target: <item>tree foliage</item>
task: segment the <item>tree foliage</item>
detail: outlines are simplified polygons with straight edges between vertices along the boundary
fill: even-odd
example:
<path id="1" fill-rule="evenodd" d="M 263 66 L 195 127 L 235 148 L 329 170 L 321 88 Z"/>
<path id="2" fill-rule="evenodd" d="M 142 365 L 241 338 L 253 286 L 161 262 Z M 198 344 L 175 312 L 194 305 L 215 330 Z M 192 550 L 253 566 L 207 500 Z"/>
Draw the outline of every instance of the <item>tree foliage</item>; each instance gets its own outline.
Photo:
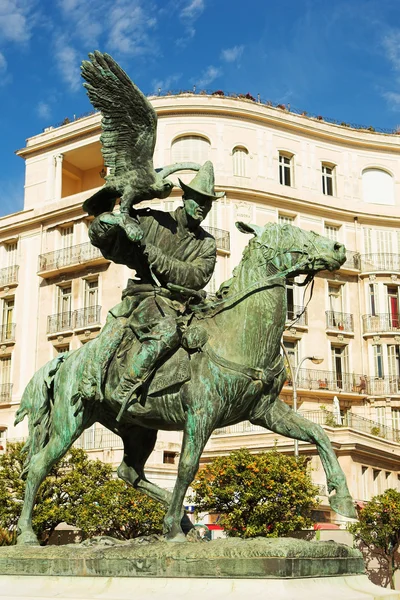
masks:
<path id="1" fill-rule="evenodd" d="M 400 492 L 393 489 L 388 489 L 383 493 L 372 498 L 359 513 L 359 518 L 357 522 L 348 526 L 349 530 L 355 535 L 356 539 L 360 541 L 368 547 L 372 553 L 386 561 L 390 586 L 394 589 L 394 572 L 400 568 L 400 557 L 399 553 L 400 545 Z"/>
<path id="2" fill-rule="evenodd" d="M 312 524 L 311 513 L 318 505 L 316 498 L 318 490 L 312 483 L 307 467 L 307 459 L 287 456 L 275 450 L 258 454 L 252 454 L 246 449 L 241 449 L 226 456 L 218 457 L 199 471 L 192 485 L 194 493 L 191 500 L 196 506 L 197 512 L 221 513 L 220 523 L 224 528 L 229 536 L 253 537 L 258 536 L 275 537 L 289 534 L 297 530 L 308 527 Z"/>
<path id="3" fill-rule="evenodd" d="M 113 479 L 111 466 L 105 464 L 98 460 L 90 460 L 82 449 L 71 448 L 68 454 L 55 465 L 39 489 L 33 516 L 33 527 L 39 538 L 46 541 L 57 525 L 66 522 L 82 530 L 83 537 L 98 535 L 109 535 L 120 539 L 124 539 L 161 532 L 164 511 L 161 505 L 119 480 Z M 21 444 L 9 444 L 6 451 L 0 458 L 0 527 L 9 530 L 15 528 L 22 508 L 25 486 L 25 482 L 21 479 L 24 457 Z"/>

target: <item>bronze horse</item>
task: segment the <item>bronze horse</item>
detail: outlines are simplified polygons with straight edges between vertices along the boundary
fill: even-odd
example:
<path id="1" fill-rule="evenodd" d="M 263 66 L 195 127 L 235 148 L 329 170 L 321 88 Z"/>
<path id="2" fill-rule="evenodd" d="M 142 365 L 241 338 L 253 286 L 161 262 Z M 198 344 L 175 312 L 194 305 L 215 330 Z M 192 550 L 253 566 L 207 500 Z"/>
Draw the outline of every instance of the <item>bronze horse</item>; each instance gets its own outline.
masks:
<path id="1" fill-rule="evenodd" d="M 67 355 L 65 360 L 55 359 L 40 369 L 34 376 L 25 390 L 16 418 L 19 423 L 27 414 L 29 418 L 29 437 L 25 447 L 27 453 L 25 499 L 19 523 L 18 544 L 38 544 L 37 538 L 32 528 L 32 512 L 38 488 L 55 462 L 63 456 L 86 428 L 97 422 L 121 436 L 124 446 L 124 457 L 117 473 L 124 481 L 165 504 L 167 508 L 164 524 L 166 538 L 173 541 L 185 540 L 182 528 L 184 515 L 182 506 L 186 493 L 198 470 L 200 457 L 213 430 L 245 420 L 279 434 L 316 445 L 326 474 L 331 506 L 338 513 L 353 517 L 355 512 L 344 475 L 325 431 L 296 413 L 278 397 L 286 377 L 280 346 L 286 315 L 285 278 L 303 274 L 311 276 L 321 270 L 336 270 L 345 260 L 345 247 L 339 243 L 290 225 L 271 224 L 264 227 L 237 223 L 239 230 L 253 235 L 231 280 L 221 286 L 219 297 L 209 305 L 198 306 L 186 334 L 187 350 L 178 350 L 187 362 L 190 379 L 184 382 L 177 381 L 164 391 L 152 392 L 150 387 L 144 405 L 134 403 L 125 413 L 120 423 L 116 420 L 121 405 L 110 399 L 121 374 L 117 359 L 111 361 L 104 384 L 104 401 L 89 400 L 78 410 L 70 403 L 77 381 L 88 367 L 91 342 Z M 172 494 L 145 479 L 144 466 L 155 445 L 158 429 L 184 431 L 176 482 Z M 173 365 L 174 355 L 166 365 Z"/>

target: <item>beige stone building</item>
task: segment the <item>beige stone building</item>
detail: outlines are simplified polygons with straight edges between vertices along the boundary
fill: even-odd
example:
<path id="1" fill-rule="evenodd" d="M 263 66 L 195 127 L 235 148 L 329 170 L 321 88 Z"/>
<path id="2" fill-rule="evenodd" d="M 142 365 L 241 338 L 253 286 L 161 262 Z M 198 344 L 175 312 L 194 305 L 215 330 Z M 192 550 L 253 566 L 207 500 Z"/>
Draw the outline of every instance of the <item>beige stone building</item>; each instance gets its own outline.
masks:
<path id="1" fill-rule="evenodd" d="M 217 189 L 226 191 L 226 197 L 216 203 L 205 224 L 217 238 L 218 256 L 216 272 L 209 286 L 211 292 L 230 275 L 249 239 L 233 225 L 238 220 L 264 225 L 269 222 L 290 222 L 344 243 L 348 249 L 347 260 L 339 272 L 317 275 L 313 296 L 307 307 L 302 287 L 288 286 L 288 312 L 284 343 L 293 365 L 298 366 L 298 409 L 327 430 L 347 476 L 353 497 L 361 502 L 389 487 L 400 488 L 400 137 L 335 125 L 248 100 L 215 96 L 184 94 L 177 96 L 151 98 L 159 117 L 155 164 L 156 168 L 181 160 L 214 161 Z M 0 348 L 0 445 L 4 448 L 6 440 L 26 437 L 27 422 L 14 427 L 13 419 L 24 388 L 34 371 L 59 352 L 76 349 L 99 333 L 109 309 L 117 303 L 131 271 L 109 262 L 88 242 L 88 216 L 81 211 L 82 202 L 103 184 L 105 172 L 100 147 L 100 115 L 94 114 L 57 127 L 50 127 L 30 139 L 18 154 L 27 163 L 23 211 L 0 219 L 0 294 L 2 318 Z M 204 460 L 246 445 L 256 452 L 272 446 L 277 436 L 245 423 L 215 432 L 206 449 Z M 160 432 L 158 445 L 149 462 L 149 476 L 170 488 L 174 478 L 181 434 Z M 96 426 L 87 431 L 80 442 L 92 454 L 118 465 L 123 450 L 117 436 Z M 314 447 L 299 443 L 300 453 L 312 454 L 313 477 L 321 487 L 321 519 L 337 517 L 329 515 L 323 471 Z M 178 187 L 167 200 L 148 203 L 158 209 L 171 210 L 181 202 Z M 289 404 L 293 400 L 292 382 L 289 377 L 281 395 Z M 282 438 L 277 440 L 282 451 L 293 453 L 293 441 Z M 306 358 L 318 354 L 324 361 L 316 366 Z M 181 177 L 188 182 L 193 175 L 184 172 Z"/>

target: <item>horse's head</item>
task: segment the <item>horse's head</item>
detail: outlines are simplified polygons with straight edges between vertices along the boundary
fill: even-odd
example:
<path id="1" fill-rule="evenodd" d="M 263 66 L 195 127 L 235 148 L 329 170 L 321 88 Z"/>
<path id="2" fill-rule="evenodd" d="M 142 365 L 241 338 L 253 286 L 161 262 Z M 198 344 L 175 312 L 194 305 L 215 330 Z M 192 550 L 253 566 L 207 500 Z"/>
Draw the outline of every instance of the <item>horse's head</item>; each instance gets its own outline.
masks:
<path id="1" fill-rule="evenodd" d="M 242 233 L 251 233 L 255 236 L 248 245 L 249 250 L 261 255 L 266 264 L 273 265 L 281 272 L 285 271 L 292 277 L 302 274 L 312 274 L 322 270 L 332 271 L 337 269 L 346 261 L 346 253 L 344 245 L 336 241 L 329 239 L 314 232 L 308 232 L 289 224 L 269 224 L 264 227 L 239 222 L 235 224 Z M 256 263 L 260 264 L 258 256 Z"/>

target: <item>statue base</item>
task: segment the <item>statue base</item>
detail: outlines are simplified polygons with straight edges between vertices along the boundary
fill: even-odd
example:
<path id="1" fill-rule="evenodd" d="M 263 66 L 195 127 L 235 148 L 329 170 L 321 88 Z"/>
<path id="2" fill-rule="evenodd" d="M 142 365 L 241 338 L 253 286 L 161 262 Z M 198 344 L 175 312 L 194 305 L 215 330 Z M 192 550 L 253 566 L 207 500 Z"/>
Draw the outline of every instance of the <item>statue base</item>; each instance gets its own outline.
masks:
<path id="1" fill-rule="evenodd" d="M 393 592 L 373 585 L 364 573 L 364 563 L 359 551 L 335 542 L 310 542 L 289 538 L 222 539 L 208 542 L 169 543 L 155 536 L 121 543 L 110 538 L 100 538 L 79 544 L 40 547 L 18 546 L 0 548 L 0 600 L 64 598 L 71 600 L 148 600 L 156 598 L 183 600 L 225 599 L 236 600 L 251 596 L 253 600 L 316 600 L 322 598 L 326 600 L 360 600 L 375 599 L 400 600 L 400 592 Z"/>
<path id="2" fill-rule="evenodd" d="M 0 600 L 47 600 L 51 599 L 86 600 L 189 600 L 242 600 L 247 597 L 256 600 L 328 600 L 392 600 L 400 600 L 400 592 L 388 590 L 374 585 L 369 581 L 366 575 L 296 579 L 247 579 L 183 578 L 151 578 L 143 577 L 135 579 L 124 577 L 114 577 L 110 578 L 96 577 L 0 576 Z"/>

